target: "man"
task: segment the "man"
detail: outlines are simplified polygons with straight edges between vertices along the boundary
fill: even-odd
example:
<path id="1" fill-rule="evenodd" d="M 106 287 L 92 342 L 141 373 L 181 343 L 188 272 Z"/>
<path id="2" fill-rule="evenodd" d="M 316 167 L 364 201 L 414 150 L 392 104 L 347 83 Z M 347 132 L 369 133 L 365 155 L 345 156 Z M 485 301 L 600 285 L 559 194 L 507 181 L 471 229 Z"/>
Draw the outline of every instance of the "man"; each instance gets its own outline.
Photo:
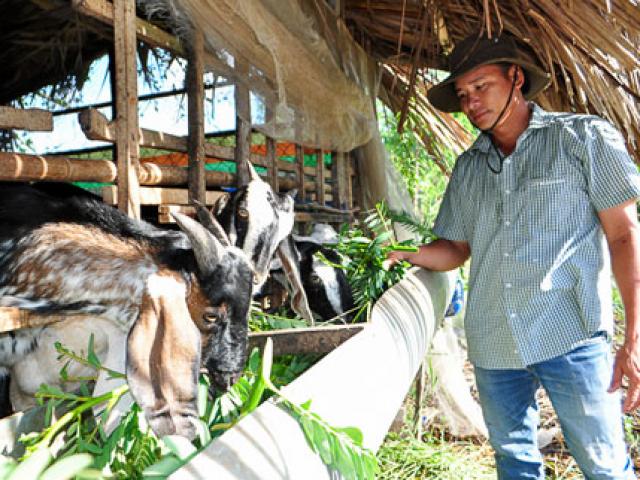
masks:
<path id="1" fill-rule="evenodd" d="M 618 388 L 625 376 L 629 385 L 623 410 L 630 412 L 640 405 L 640 332 L 638 288 L 640 284 L 639 234 L 635 200 L 640 194 L 640 179 L 621 136 L 610 124 L 595 116 L 546 112 L 529 100 L 546 87 L 550 78 L 506 35 L 494 40 L 475 34 L 461 42 L 451 55 L 451 75 L 427 93 L 432 105 L 445 112 L 461 111 L 482 131 L 477 141 L 457 161 L 433 229 L 440 239 L 421 247 L 417 253 L 391 252 L 390 262 L 403 260 L 431 270 L 445 271 L 459 267 L 471 256 L 469 295 L 465 323 L 470 360 L 474 366 L 480 401 L 494 449 L 499 479 L 545 478 L 541 456 L 536 443 L 539 410 L 534 395 L 540 384 L 547 392 L 559 418 L 567 445 L 587 479 L 635 479 L 624 441 Z M 610 343 L 613 326 L 610 278 L 612 269 L 622 296 L 626 319 L 625 341 L 611 362 Z"/>

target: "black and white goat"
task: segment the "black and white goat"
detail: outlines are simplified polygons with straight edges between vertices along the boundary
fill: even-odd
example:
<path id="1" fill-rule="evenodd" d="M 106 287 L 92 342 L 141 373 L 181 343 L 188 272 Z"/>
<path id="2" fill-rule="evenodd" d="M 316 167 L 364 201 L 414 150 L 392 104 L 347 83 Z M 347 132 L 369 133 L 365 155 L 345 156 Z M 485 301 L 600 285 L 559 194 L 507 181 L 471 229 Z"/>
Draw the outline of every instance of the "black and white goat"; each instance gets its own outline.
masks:
<path id="1" fill-rule="evenodd" d="M 41 383 L 57 384 L 60 366 L 52 342 L 59 341 L 78 350 L 86 348 L 90 333 L 96 334 L 96 354 L 104 354 L 103 365 L 119 371 L 125 370 L 132 395 L 142 408 L 151 427 L 159 435 L 176 433 L 192 439 L 195 434 L 197 383 L 200 366 L 205 365 L 216 388 L 225 389 L 237 380 L 245 365 L 247 344 L 247 319 L 252 291 L 253 270 L 243 251 L 223 244 L 229 240 L 220 235 L 221 228 L 205 229 L 201 224 L 183 215 L 174 215 L 181 231 L 166 231 L 127 217 L 116 209 L 82 195 L 59 198 L 25 185 L 4 185 L 0 191 L 0 306 L 12 306 L 48 314 L 80 313 L 88 317 L 83 321 L 75 320 L 0 334 L 0 366 L 12 373 L 12 400 L 18 410 L 25 407 Z M 98 394 L 113 389 L 113 381 L 100 371 L 94 392 Z M 215 220 L 210 216 L 207 223 L 215 226 Z M 200 207 L 199 216 L 208 216 Z"/>
<path id="2" fill-rule="evenodd" d="M 302 285 L 308 299 L 310 309 L 313 315 L 320 320 L 335 320 L 348 324 L 353 318 L 354 303 L 352 293 L 345 271 L 337 265 L 342 264 L 342 257 L 330 245 L 336 243 L 338 238 L 337 234 L 331 226 L 326 224 L 315 224 L 311 236 L 305 237 L 294 235 L 287 240 L 289 249 L 294 250 Z M 287 288 L 282 272 L 282 263 L 278 260 L 273 260 L 271 267 L 272 276 L 281 284 Z"/>
<path id="3" fill-rule="evenodd" d="M 214 207 L 212 212 L 227 234 L 232 244 L 242 249 L 251 261 L 255 274 L 254 294 L 258 295 L 268 276 L 272 259 L 277 258 L 282 266 L 291 294 L 292 309 L 313 325 L 313 318 L 301 279 L 297 254 L 291 245 L 291 234 L 294 223 L 294 199 L 296 192 L 278 193 L 274 192 L 270 185 L 262 180 L 250 163 L 246 163 L 240 166 L 239 174 L 240 182 L 237 190 L 220 198 Z M 206 222 L 206 218 L 199 214 L 200 222 Z"/>

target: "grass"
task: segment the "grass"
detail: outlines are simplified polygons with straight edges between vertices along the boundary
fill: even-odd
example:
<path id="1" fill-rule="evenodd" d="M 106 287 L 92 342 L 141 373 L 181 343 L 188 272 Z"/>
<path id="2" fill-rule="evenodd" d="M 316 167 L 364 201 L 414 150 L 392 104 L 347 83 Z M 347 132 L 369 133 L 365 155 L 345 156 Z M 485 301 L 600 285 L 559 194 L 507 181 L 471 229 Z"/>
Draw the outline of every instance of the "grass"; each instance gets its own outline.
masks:
<path id="1" fill-rule="evenodd" d="M 469 441 L 459 440 L 455 442 L 448 441 L 446 437 L 438 436 L 433 432 L 426 434 L 422 442 L 415 439 L 409 430 L 405 430 L 402 434 L 390 433 L 387 437 L 377 456 L 381 470 L 380 474 L 375 478 L 388 480 L 427 479 L 450 480 L 482 480 L 495 478 L 495 470 L 493 466 L 493 459 L 486 444 L 477 444 Z"/>

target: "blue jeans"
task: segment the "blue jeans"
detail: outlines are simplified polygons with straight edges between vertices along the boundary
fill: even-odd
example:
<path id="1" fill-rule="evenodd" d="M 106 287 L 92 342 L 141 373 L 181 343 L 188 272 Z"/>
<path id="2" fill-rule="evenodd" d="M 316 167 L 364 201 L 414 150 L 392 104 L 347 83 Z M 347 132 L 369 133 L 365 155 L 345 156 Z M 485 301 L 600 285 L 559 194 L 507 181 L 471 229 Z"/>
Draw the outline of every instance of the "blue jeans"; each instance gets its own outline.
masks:
<path id="1" fill-rule="evenodd" d="M 538 407 L 535 396 L 540 384 L 546 390 L 558 417 L 567 444 L 578 465 L 587 479 L 636 479 L 624 440 L 620 394 L 607 392 L 613 373 L 612 357 L 609 344 L 603 337 L 596 337 L 587 343 L 564 355 L 522 369 L 498 370 L 475 367 L 475 375 L 484 417 L 495 454 L 498 478 L 502 480 L 525 479 L 544 479 L 542 457 L 537 447 Z"/>

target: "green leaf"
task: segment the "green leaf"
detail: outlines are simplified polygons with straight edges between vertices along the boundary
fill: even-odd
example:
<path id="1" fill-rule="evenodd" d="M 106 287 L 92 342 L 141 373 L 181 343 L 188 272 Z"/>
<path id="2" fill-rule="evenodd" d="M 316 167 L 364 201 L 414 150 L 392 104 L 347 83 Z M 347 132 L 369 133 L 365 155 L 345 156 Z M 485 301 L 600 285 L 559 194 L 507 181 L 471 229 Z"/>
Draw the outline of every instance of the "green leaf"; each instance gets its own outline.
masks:
<path id="1" fill-rule="evenodd" d="M 363 440 L 363 435 L 361 430 L 355 427 L 344 427 L 340 428 L 334 428 L 339 432 L 345 433 L 357 446 L 362 446 Z"/>
<path id="2" fill-rule="evenodd" d="M 207 409 L 209 386 L 205 381 L 199 381 L 198 388 L 197 400 L 198 410 L 198 416 L 202 418 L 206 416 Z"/>
<path id="3" fill-rule="evenodd" d="M 81 453 L 66 457 L 57 461 L 51 466 L 44 471 L 38 480 L 67 480 L 72 478 L 79 472 L 88 467 L 92 464 L 93 460 L 92 456 L 86 453 Z"/>
<path id="4" fill-rule="evenodd" d="M 309 445 L 314 452 L 314 453 L 318 453 L 318 449 L 316 444 L 314 440 L 314 433 L 313 426 L 311 420 L 307 417 L 303 415 L 298 418 L 298 422 L 299 422 L 301 426 L 306 439 Z"/>
<path id="5" fill-rule="evenodd" d="M 196 453 L 196 449 L 191 442 L 184 437 L 177 435 L 168 435 L 161 438 L 164 444 L 178 459 L 183 460 L 187 459 Z"/>
<path id="6" fill-rule="evenodd" d="M 94 346 L 94 335 L 92 334 L 91 333 L 89 341 L 88 350 L 87 361 L 93 366 L 97 368 L 101 368 L 101 362 L 100 360 L 95 353 Z"/>
<path id="7" fill-rule="evenodd" d="M 8 477 L 7 480 L 17 480 L 36 479 L 45 469 L 51 461 L 52 455 L 49 449 L 45 447 L 37 450 L 33 453 L 25 460 L 21 462 L 17 466 Z"/>
<path id="8" fill-rule="evenodd" d="M 102 448 L 96 444 L 85 441 L 83 438 L 79 438 L 78 443 L 79 446 L 82 451 L 86 451 L 87 452 L 98 455 L 98 454 L 102 453 Z"/>
<path id="9" fill-rule="evenodd" d="M 162 458 L 157 462 L 143 470 L 142 477 L 146 479 L 165 479 L 185 464 L 185 462 L 180 460 L 173 455 L 169 455 Z"/>
<path id="10" fill-rule="evenodd" d="M 325 428 L 317 422 L 311 422 L 312 428 L 313 442 L 323 462 L 327 465 L 331 465 L 334 460 L 332 453 L 329 433 L 325 431 Z"/>
<path id="11" fill-rule="evenodd" d="M 273 343 L 271 338 L 269 336 L 265 343 L 262 360 L 261 376 L 266 383 L 270 383 L 270 377 L 272 368 L 273 356 Z"/>
<path id="12" fill-rule="evenodd" d="M 356 479 L 355 475 L 354 466 L 351 457 L 351 451 L 345 448 L 345 446 L 341 441 L 339 437 L 333 436 L 329 437 L 331 445 L 331 451 L 333 458 L 333 466 L 339 470 L 343 477 L 347 479 L 351 478 Z"/>

